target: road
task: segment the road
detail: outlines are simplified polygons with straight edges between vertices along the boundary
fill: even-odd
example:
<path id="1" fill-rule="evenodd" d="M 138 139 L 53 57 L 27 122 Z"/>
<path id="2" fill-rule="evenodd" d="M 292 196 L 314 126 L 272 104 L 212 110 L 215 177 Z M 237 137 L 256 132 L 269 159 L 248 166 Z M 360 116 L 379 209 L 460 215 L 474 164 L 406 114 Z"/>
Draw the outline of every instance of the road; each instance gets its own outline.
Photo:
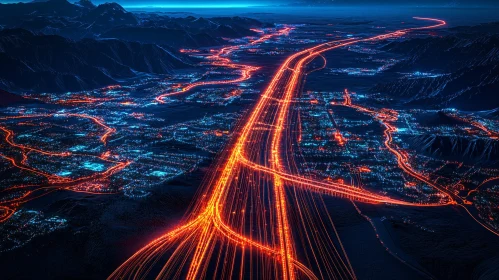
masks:
<path id="1" fill-rule="evenodd" d="M 422 204 L 394 199 L 345 184 L 317 181 L 298 173 L 293 151 L 296 135 L 297 115 L 291 110 L 294 98 L 299 95 L 307 64 L 325 52 L 362 42 L 382 40 L 402 36 L 413 30 L 436 28 L 445 25 L 444 21 L 436 19 L 418 18 L 433 24 L 428 26 L 401 30 L 368 38 L 355 38 L 324 43 L 293 54 L 282 63 L 250 114 L 237 127 L 235 140 L 224 151 L 212 174 L 207 177 L 196 202 L 189 211 L 183 224 L 151 242 L 132 256 L 113 272 L 109 279 L 134 279 L 153 276 L 162 279 L 238 278 L 271 279 L 356 279 L 356 276 L 330 217 L 321 198 L 316 193 L 323 193 L 365 203 L 385 203 L 415 207 L 442 206 L 447 203 Z M 386 145 L 391 148 L 390 138 L 388 134 Z M 352 106 L 348 98 L 344 105 Z M 398 162 L 405 162 L 403 157 Z M 450 197 L 449 203 L 455 201 Z"/>
<path id="2" fill-rule="evenodd" d="M 14 116 L 0 117 L 0 130 L 4 135 L 4 141 L 8 146 L 12 155 L 0 153 L 0 158 L 7 160 L 13 166 L 23 171 L 46 179 L 46 183 L 37 185 L 31 184 L 23 184 L 10 186 L 5 188 L 1 191 L 3 196 L 8 199 L 0 200 L 0 208 L 2 211 L 0 217 L 0 223 L 6 221 L 24 204 L 30 201 L 58 190 L 66 190 L 76 192 L 82 192 L 94 194 L 109 194 L 110 192 L 99 183 L 127 167 L 132 162 L 128 161 L 117 161 L 110 158 L 110 151 L 106 152 L 98 156 L 97 155 L 66 151 L 48 151 L 41 148 L 15 143 L 15 133 L 7 127 L 1 124 L 1 122 L 16 120 L 31 120 L 35 122 L 43 123 L 44 120 L 55 117 L 62 118 L 73 118 L 81 120 L 85 120 L 93 122 L 99 129 L 104 131 L 98 138 L 103 145 L 107 145 L 108 138 L 116 132 L 115 128 L 110 127 L 100 118 L 84 114 L 66 113 L 60 113 L 58 114 L 28 114 L 20 116 Z M 93 158 L 109 164 L 108 168 L 101 172 L 95 172 L 94 174 L 72 178 L 60 176 L 56 173 L 43 170 L 30 166 L 29 162 L 32 160 L 34 154 L 47 156 L 52 159 L 67 158 L 75 157 L 75 161 L 80 157 L 84 157 Z M 85 185 L 87 182 L 91 187 Z"/>

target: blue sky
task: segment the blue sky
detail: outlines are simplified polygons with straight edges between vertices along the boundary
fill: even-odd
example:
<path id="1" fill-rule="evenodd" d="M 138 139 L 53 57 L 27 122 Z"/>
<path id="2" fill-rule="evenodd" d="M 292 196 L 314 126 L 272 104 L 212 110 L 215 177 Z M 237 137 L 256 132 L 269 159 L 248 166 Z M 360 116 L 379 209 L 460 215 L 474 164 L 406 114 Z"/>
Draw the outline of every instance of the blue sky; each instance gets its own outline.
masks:
<path id="1" fill-rule="evenodd" d="M 203 0 L 148 0 L 144 1 L 138 0 L 90 0 L 96 4 L 107 2 L 116 2 L 125 7 L 144 7 L 148 6 L 163 7 L 171 7 L 175 8 L 186 7 L 200 8 L 204 7 L 209 8 L 223 7 L 227 8 L 236 7 L 249 7 L 256 6 L 275 5 L 300 2 L 303 3 L 327 3 L 350 4 L 368 4 L 372 5 L 381 4 L 394 4 L 401 5 L 408 4 L 437 5 L 460 4 L 470 4 L 474 5 L 487 4 L 499 4 L 499 0 L 408 0 L 410 1 L 402 0 Z M 0 0 L 0 3 L 29 2 L 32 0 Z M 74 2 L 78 0 L 69 0 L 67 1 Z"/>

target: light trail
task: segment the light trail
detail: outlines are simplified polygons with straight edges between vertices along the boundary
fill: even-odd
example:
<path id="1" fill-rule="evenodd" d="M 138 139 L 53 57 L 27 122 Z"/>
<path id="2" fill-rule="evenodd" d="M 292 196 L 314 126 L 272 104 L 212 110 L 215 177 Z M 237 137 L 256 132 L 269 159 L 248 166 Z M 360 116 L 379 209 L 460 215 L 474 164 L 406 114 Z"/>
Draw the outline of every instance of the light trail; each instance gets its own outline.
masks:
<path id="1" fill-rule="evenodd" d="M 81 105 L 102 103 L 115 100 L 115 98 L 105 97 L 91 97 L 83 93 L 70 94 L 72 95 L 67 99 L 62 99 L 50 97 L 42 96 L 35 97 L 31 95 L 24 95 L 23 97 L 27 99 L 32 99 L 37 100 L 48 103 L 69 106 L 74 106 Z M 121 88 L 121 85 L 110 85 L 100 89 L 105 96 L 109 91 Z"/>
<path id="2" fill-rule="evenodd" d="M 178 91 L 174 91 L 162 94 L 154 99 L 159 103 L 165 103 L 164 98 L 185 93 L 195 88 L 203 86 L 214 85 L 236 84 L 247 80 L 251 78 L 253 73 L 260 68 L 248 65 L 238 64 L 232 62 L 227 56 L 231 53 L 245 47 L 260 44 L 274 37 L 285 35 L 289 34 L 292 28 L 286 27 L 274 33 L 261 36 L 259 39 L 250 42 L 250 43 L 242 45 L 232 46 L 221 48 L 219 51 L 212 55 L 207 57 L 207 59 L 212 61 L 208 65 L 220 67 L 225 67 L 231 69 L 236 69 L 241 72 L 240 77 L 234 79 L 224 80 L 202 81 L 190 83 L 186 86 L 182 87 Z"/>
<path id="3" fill-rule="evenodd" d="M 499 180 L 499 177 L 492 177 L 488 178 L 481 183 L 474 189 L 469 191 L 466 197 L 467 198 L 471 196 L 471 194 L 478 192 L 481 187 L 486 184 L 492 181 L 494 181 Z"/>
<path id="4" fill-rule="evenodd" d="M 239 125 L 238 135 L 231 148 L 226 150 L 226 156 L 221 158 L 212 176 L 208 176 L 197 201 L 186 218 L 187 222 L 148 244 L 132 256 L 110 275 L 109 279 L 142 279 L 151 275 L 163 256 L 168 260 L 160 268 L 156 278 L 167 279 L 231 278 L 284 279 L 295 279 L 303 276 L 312 279 L 357 279 L 338 236 L 333 240 L 326 229 L 334 229 L 331 218 L 319 210 L 320 205 L 308 193 L 320 191 L 368 203 L 385 203 L 412 206 L 441 206 L 442 204 L 427 205 L 397 200 L 343 184 L 325 183 L 289 173 L 285 164 L 291 161 L 282 158 L 284 134 L 287 130 L 290 106 L 293 96 L 297 93 L 304 67 L 316 57 L 327 51 L 362 42 L 382 40 L 401 36 L 412 30 L 436 28 L 445 25 L 444 21 L 436 19 L 416 18 L 437 23 L 427 27 L 403 29 L 386 34 L 363 39 L 354 38 L 321 44 L 293 54 L 283 62 L 244 123 Z M 293 188 L 295 205 L 288 203 L 288 186 L 301 188 Z M 297 250 L 305 252 L 306 259 L 297 261 Z M 304 247 L 297 247 L 299 240 Z"/>
<path id="5" fill-rule="evenodd" d="M 0 130 L 4 132 L 6 134 L 5 136 L 5 140 L 10 146 L 21 149 L 22 150 L 35 152 L 49 156 L 56 156 L 65 157 L 70 155 L 70 153 L 68 152 L 57 153 L 44 151 L 39 149 L 29 147 L 22 145 L 16 144 L 13 139 L 14 135 L 14 133 L 10 130 L 5 127 L 0 126 Z"/>
<path id="6" fill-rule="evenodd" d="M 410 165 L 407 155 L 402 153 L 394 146 L 392 134 L 398 129 L 389 123 L 397 120 L 397 113 L 387 109 L 377 111 L 357 105 L 353 105 L 350 96 L 349 91 L 345 88 L 344 95 L 344 101 L 343 105 L 352 108 L 370 115 L 381 123 L 385 127 L 384 134 L 385 138 L 384 145 L 397 159 L 398 166 L 406 173 L 412 177 L 427 184 L 447 196 L 449 200 L 449 204 L 455 204 L 457 200 L 464 202 L 460 197 L 449 191 L 446 188 L 435 183 L 425 176 L 414 170 Z"/>
<path id="7" fill-rule="evenodd" d="M 344 101 L 343 105 L 371 115 L 382 124 L 386 128 L 384 132 L 385 138 L 384 144 L 389 151 L 396 156 L 398 165 L 403 171 L 412 177 L 432 187 L 441 193 L 445 194 L 449 200 L 447 203 L 439 205 L 456 205 L 462 207 L 469 216 L 482 227 L 493 234 L 499 237 L 499 232 L 488 225 L 480 221 L 466 206 L 472 204 L 467 198 L 481 186 L 486 183 L 497 179 L 497 177 L 493 177 L 489 178 L 480 184 L 476 189 L 469 192 L 466 198 L 461 197 L 442 186 L 432 181 L 427 177 L 419 173 L 410 166 L 408 156 L 400 152 L 393 144 L 392 134 L 398 130 L 393 125 L 389 123 L 397 120 L 396 113 L 388 114 L 387 115 L 386 110 L 377 111 L 364 107 L 352 104 L 348 90 L 344 90 Z M 458 119 L 469 123 L 475 126 L 480 127 L 472 123 L 477 123 L 472 121 L 453 115 L 452 116 Z M 484 127 L 480 128 L 490 136 L 493 137 L 491 131 Z"/>
<path id="8" fill-rule="evenodd" d="M 494 229 L 486 224 L 482 222 L 477 218 L 476 218 L 474 214 L 472 214 L 466 206 L 461 204 L 458 204 L 458 206 L 462 207 L 469 216 L 476 222 L 485 229 L 493 234 L 497 236 L 499 236 L 499 233 Z"/>
<path id="9" fill-rule="evenodd" d="M 494 140 L 499 139 L 499 132 L 490 129 L 483 124 L 479 122 L 468 117 L 469 118 L 459 116 L 456 114 L 449 114 L 449 116 L 459 121 L 461 121 L 467 123 L 472 126 L 478 129 L 484 133 L 489 137 Z"/>
<path id="10" fill-rule="evenodd" d="M 101 142 L 105 145 L 107 144 L 107 140 L 110 136 L 116 132 L 116 129 L 110 127 L 105 124 L 103 120 L 97 117 L 86 115 L 88 114 L 84 114 L 64 113 L 66 114 L 60 114 L 64 116 L 64 115 L 74 117 L 78 117 L 91 120 L 99 126 L 105 129 L 105 133 L 100 137 Z"/>
<path id="11" fill-rule="evenodd" d="M 239 160 L 244 164 L 255 170 L 271 174 L 275 174 L 279 175 L 281 179 L 294 184 L 297 186 L 307 187 L 311 190 L 321 193 L 342 197 L 361 202 L 370 203 L 385 203 L 394 205 L 398 205 L 420 207 L 443 206 L 451 204 L 452 203 L 414 203 L 388 198 L 390 197 L 375 194 L 363 189 L 358 188 L 347 184 L 332 182 L 325 182 L 316 180 L 276 171 L 254 163 L 245 158 L 244 156 L 240 155 Z"/>
<path id="12" fill-rule="evenodd" d="M 86 190 L 80 188 L 87 182 L 96 182 L 105 179 L 122 170 L 132 163 L 130 161 L 122 162 L 111 160 L 107 157 L 109 153 L 104 153 L 99 156 L 88 154 L 75 153 L 67 151 L 63 152 L 55 152 L 16 143 L 14 139 L 15 135 L 13 131 L 3 126 L 0 126 L 0 131 L 4 133 L 4 139 L 13 152 L 17 150 L 22 154 L 22 160 L 18 160 L 15 156 L 10 156 L 0 153 L 0 157 L 10 162 L 12 166 L 24 171 L 46 178 L 47 182 L 39 185 L 25 185 L 8 187 L 1 191 L 3 193 L 25 191 L 22 195 L 12 199 L 0 201 L 0 209 L 3 211 L 0 214 L 0 223 L 9 219 L 21 205 L 29 201 L 40 197 L 56 190 L 67 190 L 75 192 L 83 192 L 93 194 L 105 194 L 97 189 Z M 36 153 L 53 158 L 61 157 L 66 158 L 73 156 L 82 156 L 96 158 L 113 165 L 101 172 L 96 172 L 90 175 L 73 178 L 64 177 L 44 171 L 28 165 L 30 153 Z M 61 114 L 42 114 L 0 117 L 0 121 L 57 117 L 70 117 L 89 120 L 105 130 L 99 139 L 106 146 L 107 140 L 116 130 L 108 126 L 99 118 L 85 114 L 63 113 Z"/>

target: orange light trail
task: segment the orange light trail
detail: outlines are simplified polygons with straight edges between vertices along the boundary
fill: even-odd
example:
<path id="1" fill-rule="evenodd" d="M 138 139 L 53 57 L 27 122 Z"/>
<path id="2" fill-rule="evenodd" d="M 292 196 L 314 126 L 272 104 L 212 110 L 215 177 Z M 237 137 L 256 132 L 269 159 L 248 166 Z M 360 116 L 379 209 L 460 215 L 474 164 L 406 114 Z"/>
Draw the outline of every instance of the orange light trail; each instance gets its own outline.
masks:
<path id="1" fill-rule="evenodd" d="M 477 121 L 473 120 L 469 118 L 461 117 L 455 114 L 450 114 L 450 116 L 458 120 L 463 122 L 468 123 L 476 128 L 480 130 L 492 139 L 499 139 L 499 132 L 492 130 L 487 127 L 481 123 Z"/>
<path id="2" fill-rule="evenodd" d="M 409 163 L 408 155 L 399 151 L 393 144 L 392 134 L 398 130 L 388 122 L 397 121 L 397 113 L 386 109 L 375 111 L 368 108 L 352 104 L 348 91 L 349 90 L 344 90 L 344 105 L 371 115 L 381 123 L 386 128 L 384 132 L 385 138 L 384 144 L 389 151 L 396 156 L 398 165 L 405 173 L 418 180 L 427 184 L 446 196 L 448 200 L 446 204 L 456 205 L 462 207 L 469 216 L 483 228 L 497 236 L 499 236 L 498 232 L 478 219 L 466 206 L 473 203 L 465 198 L 464 199 L 435 182 L 431 181 L 428 177 L 421 174 L 412 168 Z M 492 137 L 492 132 L 484 126 L 480 124 L 476 125 L 477 122 L 471 121 L 452 115 L 454 117 L 478 127 Z M 474 190 L 469 191 L 468 196 L 469 197 L 471 193 L 476 192 L 479 187 L 486 183 L 497 179 L 497 177 L 491 177 L 483 182 Z M 436 206 L 434 204 L 427 206 Z"/>
<path id="3" fill-rule="evenodd" d="M 116 129 L 110 127 L 105 124 L 103 120 L 97 117 L 86 115 L 88 114 L 80 114 L 66 113 L 61 115 L 67 115 L 67 116 L 84 118 L 92 120 L 95 123 L 99 126 L 105 129 L 105 133 L 100 137 L 101 142 L 105 145 L 107 144 L 107 140 L 110 136 L 116 132 Z"/>
<path id="4" fill-rule="evenodd" d="M 400 152 L 393 144 L 392 134 L 397 131 L 396 127 L 389 123 L 397 120 L 397 113 L 387 109 L 377 111 L 357 105 L 353 105 L 348 90 L 345 88 L 344 95 L 344 101 L 343 105 L 352 108 L 370 115 L 380 122 L 385 127 L 384 134 L 385 138 L 384 145 L 397 159 L 398 166 L 406 173 L 412 177 L 429 185 L 447 196 L 451 204 L 455 204 L 456 200 L 462 200 L 461 198 L 447 190 L 446 188 L 435 183 L 425 176 L 416 171 L 410 166 L 408 156 L 405 154 Z"/>
<path id="5" fill-rule="evenodd" d="M 422 204 L 397 200 L 341 183 L 323 182 L 292 174 L 289 170 L 294 163 L 287 157 L 285 143 L 292 98 L 297 94 L 305 66 L 324 52 L 362 42 L 382 40 L 401 36 L 412 30 L 429 29 L 446 25 L 445 21 L 425 18 L 416 18 L 437 23 L 426 27 L 405 29 L 364 39 L 350 39 L 324 43 L 293 54 L 283 62 L 244 123 L 239 125 L 236 138 L 230 149 L 226 149 L 212 176 L 208 176 L 197 201 L 191 208 L 184 224 L 152 241 L 128 259 L 110 275 L 108 279 L 143 279 L 151 274 L 155 265 L 160 267 L 157 279 L 192 279 L 207 278 L 222 279 L 245 278 L 268 279 L 294 279 L 304 277 L 311 279 L 357 279 L 337 234 L 335 243 L 328 234 L 329 230 L 336 231 L 327 211 L 319 211 L 325 206 L 310 193 L 325 193 L 366 203 L 384 203 L 411 206 L 442 206 L 446 203 Z M 388 125 L 385 144 L 390 148 L 392 127 Z M 398 154 L 399 162 L 405 163 L 408 158 L 394 149 L 393 154 Z M 394 112 L 383 111 L 383 118 L 394 118 Z M 297 250 L 306 251 L 304 259 L 298 260 Z M 292 192 L 292 199 L 296 204 L 288 203 Z M 357 107 L 362 110 L 371 113 L 367 108 Z M 168 95 L 157 97 L 158 102 Z M 163 257 L 167 259 L 163 265 L 160 261 Z M 349 100 L 345 105 L 353 106 Z M 230 51 L 222 49 L 221 53 Z M 206 274 L 210 267 L 210 275 Z"/>
<path id="6" fill-rule="evenodd" d="M 0 154 L 0 158 L 5 159 L 18 169 L 46 178 L 47 182 L 39 186 L 29 185 L 15 186 L 4 189 L 2 192 L 26 190 L 23 195 L 14 199 L 0 201 L 0 209 L 3 211 L 0 214 L 0 222 L 6 221 L 22 204 L 56 190 L 67 190 L 77 192 L 84 192 L 94 194 L 103 194 L 97 190 L 87 191 L 80 189 L 80 186 L 88 182 L 93 182 L 105 179 L 122 170 L 132 162 L 120 162 L 109 159 L 109 151 L 99 156 L 67 152 L 53 152 L 15 143 L 14 139 L 15 135 L 13 131 L 3 126 L 0 126 L 0 131 L 5 134 L 4 141 L 14 150 L 19 150 L 23 156 L 21 162 L 14 157 Z M 75 155 L 81 156 L 94 157 L 106 162 L 114 164 L 104 171 L 95 173 L 91 175 L 78 177 L 73 179 L 46 172 L 30 166 L 27 163 L 31 152 L 37 153 L 51 157 L 69 157 Z M 99 118 L 83 114 L 64 113 L 62 114 L 41 114 L 17 116 L 0 117 L 2 121 L 11 120 L 41 118 L 47 118 L 57 116 L 72 117 L 90 120 L 105 130 L 100 139 L 103 144 L 107 144 L 107 140 L 116 130 L 108 126 Z M 40 192 L 49 190 L 38 195 L 34 195 L 35 192 Z"/>
<path id="7" fill-rule="evenodd" d="M 224 47 L 206 59 L 213 61 L 209 63 L 212 66 L 225 67 L 231 69 L 238 69 L 241 73 L 240 77 L 234 79 L 226 80 L 202 81 L 191 83 L 186 86 L 180 88 L 180 90 L 175 91 L 162 94 L 154 99 L 159 103 L 165 103 L 164 98 L 184 93 L 201 86 L 235 84 L 245 81 L 251 78 L 253 73 L 259 69 L 258 67 L 233 63 L 227 56 L 231 53 L 238 50 L 243 47 L 260 44 L 274 37 L 279 36 L 286 35 L 290 32 L 291 28 L 287 27 L 280 30 L 275 33 L 263 35 L 262 37 L 247 44 L 243 45 Z"/>

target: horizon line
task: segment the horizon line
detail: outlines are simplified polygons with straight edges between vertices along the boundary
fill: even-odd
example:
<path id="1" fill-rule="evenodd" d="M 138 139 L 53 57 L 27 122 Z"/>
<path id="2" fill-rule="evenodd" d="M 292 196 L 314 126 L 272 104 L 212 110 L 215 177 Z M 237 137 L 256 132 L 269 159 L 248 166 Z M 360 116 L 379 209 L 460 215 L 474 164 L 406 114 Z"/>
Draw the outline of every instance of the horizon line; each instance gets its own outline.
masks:
<path id="1" fill-rule="evenodd" d="M 268 7 L 291 8 L 299 7 L 304 8 L 315 8 L 334 7 L 343 8 L 348 7 L 352 8 L 373 7 L 395 7 L 418 8 L 450 8 L 448 9 L 457 8 L 499 8 L 499 5 L 456 5 L 452 6 L 446 5 L 432 5 L 396 4 L 398 5 L 389 4 L 347 5 L 338 5 L 334 4 L 324 5 L 304 5 L 282 4 L 247 3 L 237 4 L 156 4 L 150 3 L 152 4 L 125 5 L 127 4 L 121 6 L 127 9 L 142 9 L 146 8 L 167 9 L 210 9 L 221 8 L 225 9 L 236 8 L 249 8 Z"/>

